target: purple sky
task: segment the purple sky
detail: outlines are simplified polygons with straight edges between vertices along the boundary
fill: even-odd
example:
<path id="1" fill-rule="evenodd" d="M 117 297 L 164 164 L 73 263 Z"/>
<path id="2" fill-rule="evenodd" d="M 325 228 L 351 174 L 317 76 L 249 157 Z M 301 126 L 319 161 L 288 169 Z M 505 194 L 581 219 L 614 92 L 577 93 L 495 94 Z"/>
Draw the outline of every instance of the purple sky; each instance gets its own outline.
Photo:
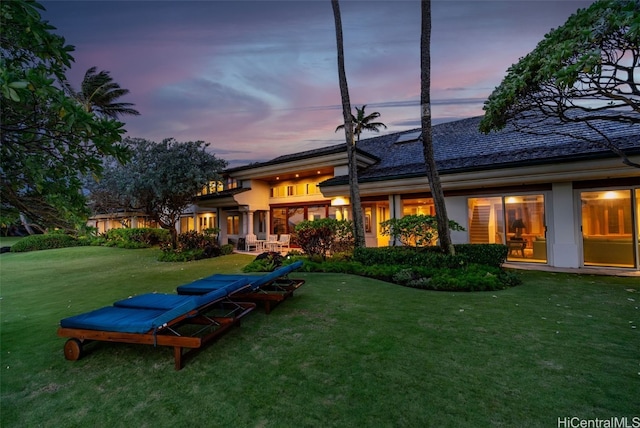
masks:
<path id="1" fill-rule="evenodd" d="M 330 0 L 286 1 L 42 1 L 46 10 L 42 14 L 75 49 L 75 62 L 67 77 L 77 89 L 87 68 L 110 71 L 115 81 L 132 92 L 121 100 L 134 103 L 141 116 L 124 118 L 128 135 L 158 141 L 171 136 L 180 141 L 201 140 L 211 143 L 212 152 L 235 166 L 345 141 L 343 132 L 334 133 L 342 118 L 337 72 L 335 30 Z M 434 123 L 481 115 L 483 102 L 504 77 L 509 66 L 532 50 L 548 31 L 563 24 L 572 13 L 591 4 L 592 0 L 432 1 L 432 111 Z M 389 133 L 419 127 L 420 59 L 420 1 L 373 1 L 341 0 L 346 68 L 352 106 L 366 104 L 366 112 L 379 111 Z M 363 138 L 376 135 L 365 132 Z"/>

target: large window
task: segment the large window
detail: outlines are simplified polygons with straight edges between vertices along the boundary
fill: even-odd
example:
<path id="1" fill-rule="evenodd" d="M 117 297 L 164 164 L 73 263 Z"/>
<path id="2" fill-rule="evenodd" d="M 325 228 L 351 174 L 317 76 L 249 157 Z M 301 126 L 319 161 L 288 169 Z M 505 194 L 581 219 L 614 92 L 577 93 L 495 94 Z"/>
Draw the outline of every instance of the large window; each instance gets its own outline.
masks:
<path id="1" fill-rule="evenodd" d="M 412 215 L 431 215 L 435 216 L 435 206 L 432 198 L 420 198 L 416 199 L 405 199 L 402 201 L 403 205 L 403 216 Z"/>
<path id="2" fill-rule="evenodd" d="M 216 228 L 217 226 L 217 213 L 208 213 L 204 214 L 198 214 L 198 231 L 204 231 L 205 229 Z"/>
<path id="3" fill-rule="evenodd" d="M 335 215 L 335 209 L 326 205 L 316 205 L 294 206 L 280 207 L 271 209 L 272 228 L 271 234 L 288 234 L 293 233 L 296 225 L 304 220 L 314 220 L 324 218 Z"/>
<path id="4" fill-rule="evenodd" d="M 194 230 L 194 220 L 192 216 L 185 216 L 180 218 L 180 231 L 181 233 Z"/>
<path id="5" fill-rule="evenodd" d="M 631 190 L 616 190 L 614 191 L 604 191 L 582 192 L 580 196 L 582 216 L 582 232 L 584 265 L 597 265 L 631 267 L 635 266 L 633 216 Z"/>
<path id="6" fill-rule="evenodd" d="M 547 262 L 547 249 L 544 202 L 544 196 L 539 194 L 533 195 L 517 195 L 481 198 L 469 198 L 468 205 L 469 243 L 502 243 L 509 247 L 508 261 Z"/>
<path id="7" fill-rule="evenodd" d="M 227 218 L 227 234 L 232 235 L 238 235 L 240 232 L 240 226 L 239 228 L 240 220 L 239 215 L 229 215 Z"/>

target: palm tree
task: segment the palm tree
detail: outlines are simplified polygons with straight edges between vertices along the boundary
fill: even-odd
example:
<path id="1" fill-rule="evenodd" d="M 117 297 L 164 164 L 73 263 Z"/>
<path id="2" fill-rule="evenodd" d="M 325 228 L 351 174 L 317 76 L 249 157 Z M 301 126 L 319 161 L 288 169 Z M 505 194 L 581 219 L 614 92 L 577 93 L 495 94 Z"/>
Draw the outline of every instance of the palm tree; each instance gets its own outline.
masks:
<path id="1" fill-rule="evenodd" d="M 119 103 L 114 101 L 129 93 L 129 90 L 121 88 L 119 84 L 114 82 L 108 71 L 101 71 L 97 73 L 95 66 L 88 69 L 81 84 L 81 90 L 77 92 L 67 84 L 66 88 L 70 93 L 83 107 L 88 112 L 92 112 L 105 117 L 116 119 L 122 115 L 138 115 L 141 113 L 130 107 L 135 104 L 129 103 Z"/>
<path id="2" fill-rule="evenodd" d="M 361 140 L 360 139 L 360 134 L 364 131 L 368 131 L 379 132 L 381 127 L 388 128 L 385 124 L 381 122 L 372 122 L 376 119 L 380 117 L 380 112 L 374 112 L 366 116 L 365 115 L 365 111 L 366 105 L 363 105 L 362 108 L 355 107 L 357 112 L 357 116 L 352 116 L 352 120 L 355 125 L 354 133 L 357 137 L 357 141 Z M 344 128 L 344 125 L 340 125 L 336 128 L 335 133 L 339 130 Z"/>
<path id="3" fill-rule="evenodd" d="M 358 182 L 355 144 L 353 116 L 351 112 L 350 102 L 344 62 L 344 56 L 343 41 L 341 17 L 338 0 L 331 0 L 334 16 L 337 45 L 337 59 L 338 65 L 339 83 L 341 95 L 345 134 L 348 160 L 349 180 L 352 216 L 354 232 L 355 247 L 366 247 L 365 237 L 363 214 L 360 198 Z"/>
<path id="4" fill-rule="evenodd" d="M 431 116 L 430 89 L 430 50 L 431 28 L 431 0 L 421 0 L 422 13 L 421 36 L 421 118 L 423 151 L 428 179 L 435 206 L 440 246 L 446 253 L 451 254 L 455 253 L 450 234 L 448 217 L 442 188 L 436 164 L 433 147 Z"/>

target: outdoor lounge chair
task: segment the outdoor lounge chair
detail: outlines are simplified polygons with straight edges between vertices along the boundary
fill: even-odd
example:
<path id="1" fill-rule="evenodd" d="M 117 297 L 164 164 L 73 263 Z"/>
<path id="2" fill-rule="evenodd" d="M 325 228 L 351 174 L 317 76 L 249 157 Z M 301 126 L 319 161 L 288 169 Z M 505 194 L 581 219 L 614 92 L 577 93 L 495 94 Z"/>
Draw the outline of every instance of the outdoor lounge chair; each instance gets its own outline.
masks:
<path id="1" fill-rule="evenodd" d="M 178 295 L 197 295 L 214 291 L 223 287 L 227 284 L 242 280 L 247 281 L 249 287 L 242 290 L 233 296 L 233 299 L 251 302 L 260 302 L 264 304 L 265 311 L 268 315 L 273 307 L 292 296 L 295 290 L 304 284 L 305 281 L 301 279 L 292 279 L 288 278 L 289 273 L 300 268 L 303 264 L 300 260 L 289 265 L 281 267 L 267 274 L 262 275 L 242 274 L 233 275 L 223 274 L 217 274 L 177 287 Z"/>
<path id="2" fill-rule="evenodd" d="M 208 293 L 198 296 L 186 296 L 156 293 L 149 293 L 118 301 L 112 305 L 61 320 L 57 335 L 69 338 L 64 346 L 65 359 L 74 361 L 80 359 L 83 353 L 83 344 L 90 341 L 102 341 L 169 346 L 174 348 L 175 369 L 180 370 L 183 366 L 183 358 L 191 351 L 195 351 L 225 333 L 230 327 L 240 324 L 240 320 L 255 308 L 255 303 L 241 302 L 230 298 L 248 286 L 247 279 L 240 279 Z M 190 350 L 183 354 L 183 348 Z"/>

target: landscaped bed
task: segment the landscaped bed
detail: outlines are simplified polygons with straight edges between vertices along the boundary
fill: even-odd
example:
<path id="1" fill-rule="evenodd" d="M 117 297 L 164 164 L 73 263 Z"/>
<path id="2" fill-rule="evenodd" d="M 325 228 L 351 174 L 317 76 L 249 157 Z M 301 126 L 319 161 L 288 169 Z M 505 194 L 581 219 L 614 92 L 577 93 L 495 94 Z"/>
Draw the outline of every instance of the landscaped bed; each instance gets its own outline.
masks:
<path id="1" fill-rule="evenodd" d="M 174 292 L 176 286 L 213 273 L 238 273 L 253 257 L 233 255 L 187 263 L 161 263 L 156 249 L 130 250 L 100 247 L 79 247 L 1 255 L 0 376 L 2 405 L 0 424 L 4 427 L 41 426 L 293 426 L 557 426 L 559 418 L 599 419 L 638 416 L 637 398 L 640 394 L 640 327 L 640 289 L 637 279 L 519 271 L 523 285 L 499 291 L 462 293 L 425 291 L 353 275 L 296 272 L 307 284 L 269 315 L 255 310 L 237 329 L 202 351 L 179 372 L 173 370 L 169 349 L 161 347 L 103 343 L 93 344 L 97 350 L 76 362 L 65 361 L 62 352 L 64 340 L 55 335 L 59 319 L 109 304 L 116 300 L 147 292 Z"/>

